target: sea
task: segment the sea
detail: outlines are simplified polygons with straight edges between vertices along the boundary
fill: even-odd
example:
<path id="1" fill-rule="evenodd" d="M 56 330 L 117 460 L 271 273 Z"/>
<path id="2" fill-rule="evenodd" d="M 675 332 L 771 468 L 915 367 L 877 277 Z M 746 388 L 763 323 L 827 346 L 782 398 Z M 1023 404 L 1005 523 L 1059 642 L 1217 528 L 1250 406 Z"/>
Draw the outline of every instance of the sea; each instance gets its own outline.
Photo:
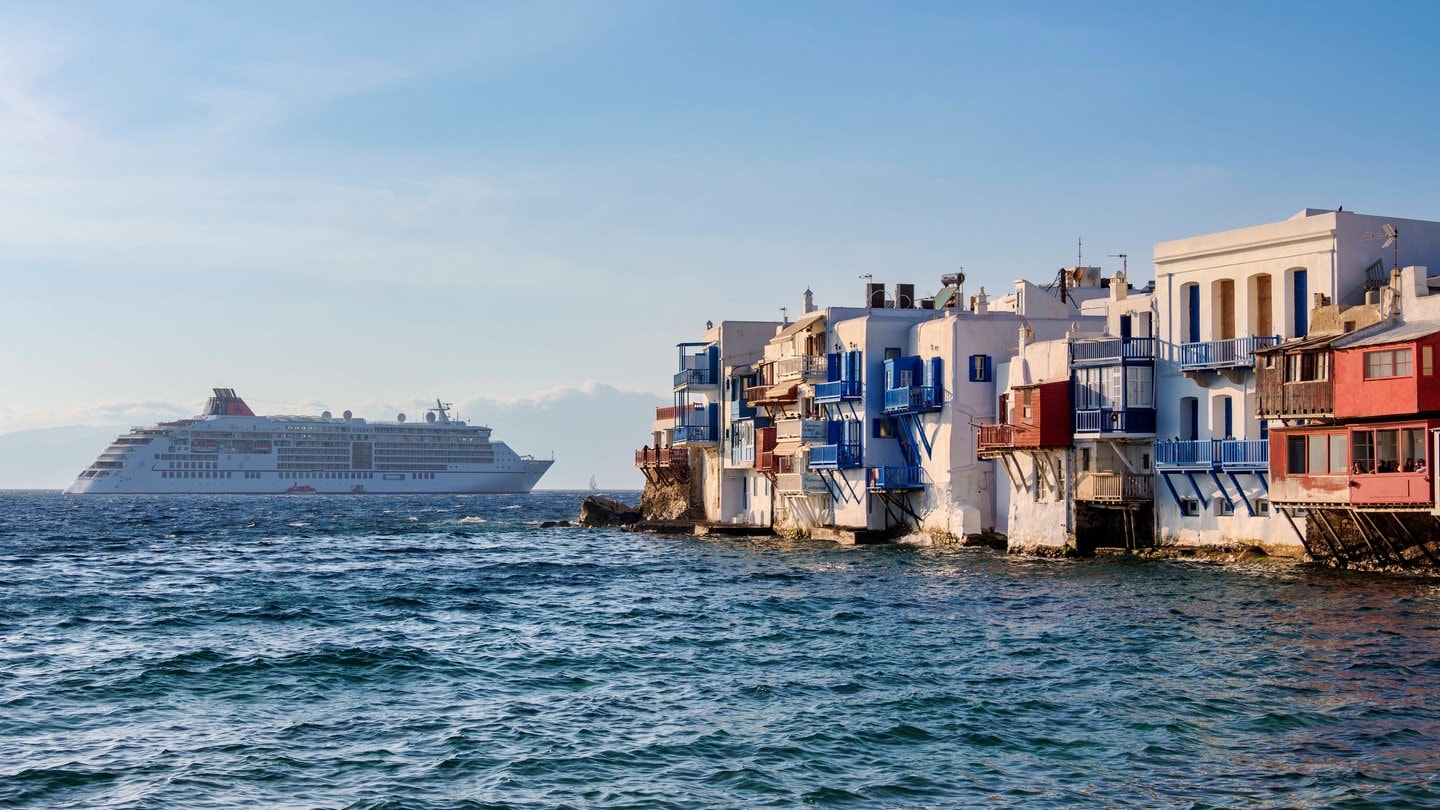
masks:
<path id="1" fill-rule="evenodd" d="M 1440 585 L 1435 580 L 1342 572 L 1270 561 L 1230 564 L 1126 559 L 1040 560 L 982 549 L 907 546 L 855 547 L 763 537 L 694 538 L 541 524 L 576 519 L 582 491 L 520 496 L 65 496 L 52 492 L 0 492 L 0 806 L 47 808 L 463 808 L 1440 807 Z"/>

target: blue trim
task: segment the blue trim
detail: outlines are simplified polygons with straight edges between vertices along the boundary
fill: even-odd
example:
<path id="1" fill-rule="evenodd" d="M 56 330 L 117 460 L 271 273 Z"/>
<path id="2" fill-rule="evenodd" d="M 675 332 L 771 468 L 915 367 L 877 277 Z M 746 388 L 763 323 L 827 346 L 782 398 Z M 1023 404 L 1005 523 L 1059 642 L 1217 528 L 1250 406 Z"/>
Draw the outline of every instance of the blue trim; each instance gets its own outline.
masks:
<path id="1" fill-rule="evenodd" d="M 1165 482 L 1171 494 L 1176 506 L 1183 509 L 1183 505 L 1176 489 L 1171 481 L 1170 474 L 1162 472 L 1161 476 Z"/>
<path id="2" fill-rule="evenodd" d="M 1195 480 L 1191 471 L 1185 471 L 1184 475 L 1190 483 L 1202 508 L 1208 508 L 1209 504 L 1209 499 L 1204 496 L 1199 489 L 1198 484 Z"/>
<path id="3" fill-rule="evenodd" d="M 1234 507 L 1234 501 L 1230 496 L 1218 474 L 1213 468 L 1209 473 L 1220 491 L 1221 495 L 1233 513 Z"/>
<path id="4" fill-rule="evenodd" d="M 1243 486 L 1239 482 L 1234 472 L 1227 472 L 1227 474 L 1235 485 L 1239 494 L 1245 505 L 1250 516 L 1254 518 L 1255 512 L 1252 503 L 1246 494 Z"/>

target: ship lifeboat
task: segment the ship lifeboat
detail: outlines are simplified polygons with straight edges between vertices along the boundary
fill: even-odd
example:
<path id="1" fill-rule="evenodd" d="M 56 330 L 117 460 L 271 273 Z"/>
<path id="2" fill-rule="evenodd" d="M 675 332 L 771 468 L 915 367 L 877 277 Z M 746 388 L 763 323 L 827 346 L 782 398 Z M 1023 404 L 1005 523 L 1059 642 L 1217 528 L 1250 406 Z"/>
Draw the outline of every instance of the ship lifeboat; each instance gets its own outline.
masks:
<path id="1" fill-rule="evenodd" d="M 217 440 L 209 439 L 198 439 L 191 442 L 191 451 L 198 453 L 212 453 L 218 451 L 219 445 Z"/>
<path id="2" fill-rule="evenodd" d="M 285 491 L 287 494 L 312 493 L 317 492 L 313 486 L 297 484 L 290 487 Z"/>

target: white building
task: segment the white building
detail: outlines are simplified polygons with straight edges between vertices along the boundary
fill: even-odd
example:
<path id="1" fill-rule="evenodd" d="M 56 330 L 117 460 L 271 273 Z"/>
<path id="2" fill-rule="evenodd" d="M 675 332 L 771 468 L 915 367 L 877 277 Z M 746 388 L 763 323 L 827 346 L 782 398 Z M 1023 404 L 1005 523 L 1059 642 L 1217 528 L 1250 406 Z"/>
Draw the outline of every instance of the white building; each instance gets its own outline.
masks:
<path id="1" fill-rule="evenodd" d="M 1316 304 L 1356 304 L 1387 281 L 1396 246 L 1383 246 L 1387 226 L 1399 233 L 1399 260 L 1417 264 L 1440 256 L 1440 223 L 1369 216 L 1348 212 L 1307 209 L 1284 221 L 1156 244 L 1154 254 L 1160 355 L 1157 361 L 1157 463 L 1156 519 L 1160 543 L 1186 545 L 1256 544 L 1285 553 L 1301 553 L 1296 535 L 1283 521 L 1271 520 L 1268 498 L 1268 423 L 1257 416 L 1253 351 L 1275 343 L 1308 335 L 1310 314 Z"/>

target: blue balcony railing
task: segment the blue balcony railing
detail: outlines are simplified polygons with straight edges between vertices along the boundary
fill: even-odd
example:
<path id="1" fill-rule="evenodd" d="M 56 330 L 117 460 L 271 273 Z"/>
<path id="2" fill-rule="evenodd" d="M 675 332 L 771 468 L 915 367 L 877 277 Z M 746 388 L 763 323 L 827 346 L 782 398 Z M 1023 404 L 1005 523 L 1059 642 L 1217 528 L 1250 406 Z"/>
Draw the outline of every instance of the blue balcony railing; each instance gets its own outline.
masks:
<path id="1" fill-rule="evenodd" d="M 716 425 L 705 423 L 680 425 L 674 428 L 673 443 L 678 444 L 706 442 L 715 442 L 717 438 Z"/>
<path id="2" fill-rule="evenodd" d="M 861 444 L 842 443 L 811 446 L 810 452 L 810 468 L 815 469 L 842 469 L 857 468 L 861 466 Z"/>
<path id="3" fill-rule="evenodd" d="M 1152 338 L 1112 338 L 1114 339 L 1077 341 L 1070 345 L 1072 364 L 1097 364 L 1116 363 L 1126 360 L 1154 360 L 1156 340 Z"/>
<path id="4" fill-rule="evenodd" d="M 1269 440 L 1240 440 L 1228 439 L 1220 441 L 1220 464 L 1223 469 L 1244 470 L 1268 470 L 1269 462 Z"/>
<path id="5" fill-rule="evenodd" d="M 819 383 L 814 386 L 814 401 L 818 404 L 831 404 L 846 401 L 852 401 L 859 400 L 862 396 L 862 387 L 859 380 L 839 380 Z"/>
<path id="6" fill-rule="evenodd" d="M 707 367 L 683 369 L 674 376 L 674 387 L 679 388 L 689 386 L 711 386 L 716 385 L 717 377 L 715 369 Z"/>
<path id="7" fill-rule="evenodd" d="M 1091 434 L 1100 433 L 1153 434 L 1155 430 L 1155 412 L 1153 408 L 1132 408 L 1130 409 L 1096 409 L 1076 410 L 1074 418 L 1074 432 Z"/>
<path id="8" fill-rule="evenodd" d="M 912 386 L 907 388 L 887 389 L 884 398 L 884 413 L 918 412 L 935 411 L 942 409 L 942 390 L 934 386 Z"/>
<path id="9" fill-rule="evenodd" d="M 923 472 L 919 466 L 887 466 L 870 468 L 867 477 L 867 488 L 875 490 L 908 490 L 924 488 Z"/>
<path id="10" fill-rule="evenodd" d="M 1160 440 L 1155 443 L 1155 460 L 1158 468 L 1168 467 L 1184 469 L 1218 469 L 1262 471 L 1268 469 L 1269 455 L 1269 445 L 1267 440 L 1210 439 L 1206 440 Z"/>
<path id="11" fill-rule="evenodd" d="M 1182 370 L 1205 370 L 1227 368 L 1248 368 L 1254 366 L 1254 352 L 1258 349 L 1266 348 L 1277 344 L 1282 340 L 1279 336 L 1253 336 L 1241 338 L 1181 344 L 1179 348 L 1179 362 Z"/>

